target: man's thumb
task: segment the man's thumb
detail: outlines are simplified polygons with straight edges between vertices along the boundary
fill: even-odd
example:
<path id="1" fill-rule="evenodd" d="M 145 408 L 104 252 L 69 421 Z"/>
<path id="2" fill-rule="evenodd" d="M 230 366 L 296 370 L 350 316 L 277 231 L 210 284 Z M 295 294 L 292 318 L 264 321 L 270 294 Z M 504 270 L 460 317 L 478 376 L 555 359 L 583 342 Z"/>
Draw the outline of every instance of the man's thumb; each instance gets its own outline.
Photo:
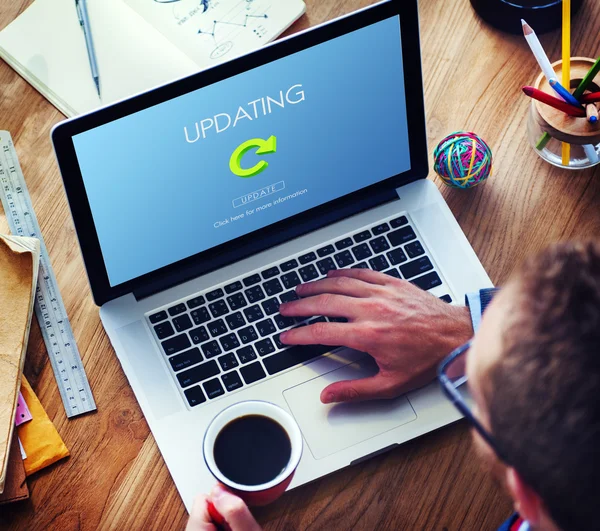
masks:
<path id="1" fill-rule="evenodd" d="M 322 391 L 320 396 L 321 402 L 325 404 L 332 403 L 361 401 L 382 398 L 391 398 L 391 388 L 389 384 L 380 374 L 370 377 L 361 379 L 340 381 L 331 384 Z"/>

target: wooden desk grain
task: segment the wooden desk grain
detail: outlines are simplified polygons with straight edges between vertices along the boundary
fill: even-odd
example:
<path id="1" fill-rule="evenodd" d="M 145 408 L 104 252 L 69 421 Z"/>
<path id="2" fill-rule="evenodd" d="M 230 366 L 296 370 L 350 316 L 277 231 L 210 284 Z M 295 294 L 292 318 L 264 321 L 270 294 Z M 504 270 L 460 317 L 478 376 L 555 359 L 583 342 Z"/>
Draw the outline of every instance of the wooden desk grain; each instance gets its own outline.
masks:
<path id="1" fill-rule="evenodd" d="M 0 61 L 0 128 L 11 131 L 98 406 L 98 413 L 67 421 L 37 324 L 33 325 L 25 372 L 70 449 L 72 457 L 30 478 L 31 500 L 0 509 L 0 528 L 24 530 L 183 529 L 187 515 L 151 434 L 102 327 L 89 290 L 69 211 L 49 140 L 49 130 L 63 116 L 5 64 Z M 544 163 L 533 152 L 525 137 L 528 103 L 519 88 L 534 81 L 538 69 L 522 37 L 505 35 L 486 26 L 475 16 L 467 0 L 422 0 L 420 7 L 429 153 L 443 136 L 458 129 L 474 130 L 493 147 L 495 172 L 489 183 L 468 192 L 440 188 L 494 283 L 502 283 L 523 257 L 554 241 L 569 238 L 588 238 L 600 234 L 600 176 L 598 171 L 566 172 Z M 267 530 L 325 529 L 492 530 L 511 512 L 511 505 L 474 458 L 466 425 L 459 423 L 413 441 L 389 453 L 294 490 L 273 505 L 256 511 L 257 518 Z M 574 21 L 572 44 L 574 55 L 599 56 L 600 7 L 588 0 Z M 307 14 L 290 31 L 297 31 L 371 3 L 367 0 L 307 0 Z M 1 0 L 0 29 L 25 9 L 31 0 Z M 560 35 L 556 32 L 541 38 L 552 60 L 560 57 Z M 6 231 L 6 220 L 0 215 L 0 231 Z"/>

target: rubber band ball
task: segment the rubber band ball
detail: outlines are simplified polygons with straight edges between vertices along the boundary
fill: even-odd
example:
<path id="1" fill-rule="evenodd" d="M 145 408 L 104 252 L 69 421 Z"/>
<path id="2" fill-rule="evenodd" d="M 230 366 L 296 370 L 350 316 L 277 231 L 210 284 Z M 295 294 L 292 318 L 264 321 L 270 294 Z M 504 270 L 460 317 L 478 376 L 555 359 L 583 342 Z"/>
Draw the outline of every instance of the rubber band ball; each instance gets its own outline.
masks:
<path id="1" fill-rule="evenodd" d="M 439 143 L 434 152 L 434 171 L 438 174 L 445 184 L 451 187 L 465 189 L 474 187 L 486 180 L 492 173 L 492 152 L 487 143 L 473 132 L 454 132 L 446 137 Z"/>

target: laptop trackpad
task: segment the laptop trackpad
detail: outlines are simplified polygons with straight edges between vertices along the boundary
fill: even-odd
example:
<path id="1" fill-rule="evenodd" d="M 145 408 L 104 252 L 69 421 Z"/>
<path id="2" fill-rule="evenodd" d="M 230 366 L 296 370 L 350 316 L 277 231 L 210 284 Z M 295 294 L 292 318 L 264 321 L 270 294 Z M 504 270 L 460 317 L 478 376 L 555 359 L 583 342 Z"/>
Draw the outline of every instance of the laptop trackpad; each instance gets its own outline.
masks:
<path id="1" fill-rule="evenodd" d="M 282 393 L 292 413 L 299 425 L 307 443 L 315 459 L 321 459 L 414 420 L 418 418 L 406 397 L 402 396 L 392 400 L 377 400 L 358 403 L 327 405 L 320 403 L 320 393 L 329 384 L 337 381 L 355 379 L 371 376 L 377 373 L 377 367 L 371 357 L 367 356 L 357 362 L 347 365 L 288 389 Z"/>

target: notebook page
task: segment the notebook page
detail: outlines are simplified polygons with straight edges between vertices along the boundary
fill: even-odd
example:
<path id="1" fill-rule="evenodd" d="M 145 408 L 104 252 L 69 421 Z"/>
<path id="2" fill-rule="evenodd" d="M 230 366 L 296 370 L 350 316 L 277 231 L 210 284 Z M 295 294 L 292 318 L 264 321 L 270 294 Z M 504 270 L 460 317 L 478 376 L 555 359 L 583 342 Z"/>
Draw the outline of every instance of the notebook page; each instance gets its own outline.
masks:
<path id="1" fill-rule="evenodd" d="M 199 67 L 120 0 L 88 0 L 88 9 L 98 64 L 102 98 L 98 97 L 90 69 L 83 31 L 79 23 L 74 0 L 36 0 L 28 9 L 0 33 L 0 55 L 20 74 L 67 116 L 80 114 L 195 72 Z"/>

